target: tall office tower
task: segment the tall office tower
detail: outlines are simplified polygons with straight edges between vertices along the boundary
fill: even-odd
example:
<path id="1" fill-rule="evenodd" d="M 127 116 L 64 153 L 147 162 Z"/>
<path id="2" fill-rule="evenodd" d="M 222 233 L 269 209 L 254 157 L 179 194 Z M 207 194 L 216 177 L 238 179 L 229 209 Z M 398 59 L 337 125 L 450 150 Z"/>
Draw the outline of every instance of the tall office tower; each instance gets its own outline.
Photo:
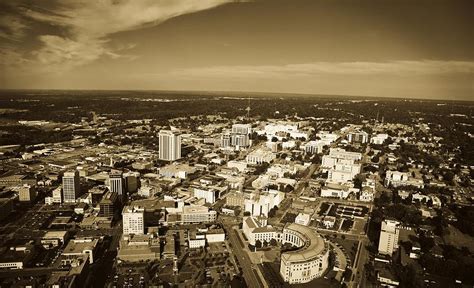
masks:
<path id="1" fill-rule="evenodd" d="M 125 189 L 127 193 L 132 193 L 137 192 L 139 184 L 140 178 L 140 173 L 138 172 L 134 172 L 130 171 L 123 174 L 123 177 L 125 181 Z"/>
<path id="2" fill-rule="evenodd" d="M 227 133 L 221 135 L 220 144 L 221 147 L 224 148 L 231 146 L 231 135 Z"/>
<path id="3" fill-rule="evenodd" d="M 349 142 L 352 143 L 367 143 L 369 138 L 369 134 L 363 131 L 359 131 L 361 132 L 353 132 L 348 134 L 347 137 Z"/>
<path id="4" fill-rule="evenodd" d="M 174 161 L 181 158 L 181 137 L 180 135 L 169 130 L 161 130 L 159 133 L 159 159 L 167 161 Z"/>
<path id="5" fill-rule="evenodd" d="M 36 192 L 36 188 L 33 186 L 28 184 L 24 184 L 19 190 L 19 201 L 22 202 L 33 202 L 35 199 L 37 194 Z"/>
<path id="6" fill-rule="evenodd" d="M 233 124 L 232 127 L 232 133 L 235 134 L 239 134 L 246 135 L 251 134 L 252 130 L 251 128 L 251 124 Z"/>
<path id="7" fill-rule="evenodd" d="M 120 171 L 116 170 L 112 170 L 109 174 L 109 188 L 111 192 L 116 192 L 121 198 L 124 194 L 125 190 L 124 184 L 123 173 Z"/>
<path id="8" fill-rule="evenodd" d="M 233 126 L 232 124 L 231 140 L 231 144 L 232 146 L 245 147 L 250 146 L 250 139 L 249 135 L 251 134 L 251 125 L 249 124 L 234 124 Z"/>
<path id="9" fill-rule="evenodd" d="M 100 202 L 99 205 L 100 209 L 99 212 L 99 216 L 104 217 L 114 217 L 115 213 L 115 211 L 118 205 L 117 203 L 118 197 L 116 192 L 114 192 L 108 191 L 104 196 Z"/>
<path id="10" fill-rule="evenodd" d="M 122 212 L 123 222 L 123 235 L 134 234 L 144 234 L 145 229 L 144 224 L 144 208 L 127 206 L 124 207 Z"/>
<path id="11" fill-rule="evenodd" d="M 76 171 L 71 171 L 65 172 L 62 179 L 63 193 L 63 199 L 64 203 L 75 203 L 76 199 L 78 196 L 80 192 L 80 182 L 79 171 L 75 170 Z"/>
<path id="12" fill-rule="evenodd" d="M 398 249 L 398 243 L 400 228 L 399 229 L 400 222 L 393 220 L 384 220 L 382 223 L 379 243 L 378 250 L 380 254 L 388 255 L 392 255 L 394 251 Z"/>

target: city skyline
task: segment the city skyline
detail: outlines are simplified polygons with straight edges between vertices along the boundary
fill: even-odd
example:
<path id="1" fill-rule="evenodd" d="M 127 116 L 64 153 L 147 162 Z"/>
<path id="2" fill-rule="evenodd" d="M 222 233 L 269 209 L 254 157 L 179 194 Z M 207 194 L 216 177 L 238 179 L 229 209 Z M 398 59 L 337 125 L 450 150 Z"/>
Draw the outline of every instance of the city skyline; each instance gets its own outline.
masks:
<path id="1" fill-rule="evenodd" d="M 2 43 L 0 47 L 0 89 L 83 89 L 268 92 L 434 99 L 472 100 L 474 95 L 474 38 L 470 23 L 473 3 L 469 1 L 379 1 L 364 0 L 356 4 L 345 1 L 295 1 L 290 5 L 283 1 L 238 2 L 232 1 L 177 1 L 170 3 L 151 1 L 103 1 L 99 2 L 45 1 L 40 6 L 27 1 L 13 1 L 1 4 L 0 22 Z"/>

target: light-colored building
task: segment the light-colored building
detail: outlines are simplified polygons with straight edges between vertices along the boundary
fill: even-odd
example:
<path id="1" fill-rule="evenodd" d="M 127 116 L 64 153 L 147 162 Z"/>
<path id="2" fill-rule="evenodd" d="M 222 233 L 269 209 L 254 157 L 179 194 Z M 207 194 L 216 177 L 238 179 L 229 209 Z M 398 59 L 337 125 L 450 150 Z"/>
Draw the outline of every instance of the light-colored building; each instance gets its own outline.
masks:
<path id="1" fill-rule="evenodd" d="M 154 235 L 123 235 L 120 244 L 117 257 L 120 261 L 131 262 L 155 261 L 160 259 L 160 241 L 158 237 L 154 237 Z"/>
<path id="2" fill-rule="evenodd" d="M 270 163 L 275 159 L 276 155 L 270 151 L 265 149 L 258 149 L 249 153 L 246 157 L 246 162 L 250 164 L 255 164 Z"/>
<path id="3" fill-rule="evenodd" d="M 332 216 L 325 216 L 322 222 L 323 226 L 327 229 L 329 229 L 333 228 L 336 222 L 336 217 Z"/>
<path id="4" fill-rule="evenodd" d="M 53 190 L 52 195 L 52 202 L 54 203 L 61 204 L 63 200 L 62 194 L 63 196 L 63 191 L 61 187 L 57 187 L 57 188 Z"/>
<path id="5" fill-rule="evenodd" d="M 248 165 L 247 162 L 234 160 L 232 160 L 228 162 L 227 165 L 228 168 L 235 168 L 240 172 L 244 172 L 247 168 Z"/>
<path id="6" fill-rule="evenodd" d="M 374 200 L 375 190 L 372 188 L 368 186 L 364 186 L 360 192 L 359 199 L 360 201 L 369 202 L 373 202 Z"/>
<path id="7" fill-rule="evenodd" d="M 268 212 L 273 208 L 281 203 L 285 197 L 285 193 L 278 191 L 271 191 L 267 192 L 254 193 L 248 194 L 244 201 L 244 212 L 250 212 L 250 216 L 260 216 L 262 215 L 268 217 Z"/>
<path id="8" fill-rule="evenodd" d="M 205 247 L 206 243 L 206 238 L 204 234 L 197 234 L 199 235 L 195 235 L 195 237 L 190 237 L 188 240 L 188 245 L 190 249 L 193 249 Z"/>
<path id="9" fill-rule="evenodd" d="M 225 200 L 226 198 L 226 205 L 229 206 L 233 206 L 244 207 L 245 201 L 244 193 L 236 191 L 232 191 L 227 194 Z"/>
<path id="10" fill-rule="evenodd" d="M 251 134 L 252 132 L 251 124 L 234 124 L 233 123 L 231 132 L 234 134 L 247 135 Z"/>
<path id="11" fill-rule="evenodd" d="M 200 185 L 192 185 L 190 188 L 194 197 L 204 199 L 206 203 L 214 204 L 220 197 L 221 194 L 227 190 L 227 187 L 208 186 Z"/>
<path id="12" fill-rule="evenodd" d="M 212 243 L 223 242 L 225 241 L 225 233 L 223 229 L 213 229 L 209 230 L 205 233 L 205 237 L 208 243 Z"/>
<path id="13" fill-rule="evenodd" d="M 159 159 L 166 161 L 173 161 L 177 160 L 181 158 L 181 135 L 172 131 L 168 130 L 161 130 L 159 133 Z"/>
<path id="14" fill-rule="evenodd" d="M 346 199 L 351 193 L 355 194 L 360 191 L 359 190 L 358 188 L 351 187 L 351 185 L 344 185 L 332 183 L 326 183 L 326 185 L 325 186 L 321 188 L 321 197 L 337 198 L 342 199 Z"/>
<path id="15" fill-rule="evenodd" d="M 269 243 L 272 239 L 279 240 L 280 234 L 276 229 L 271 226 L 267 226 L 267 218 L 262 216 L 258 217 L 254 217 L 244 217 L 243 220 L 242 229 L 243 233 L 246 237 L 250 245 L 256 246 L 255 245 L 258 240 L 262 243 L 266 242 Z"/>
<path id="16" fill-rule="evenodd" d="M 144 234 L 145 230 L 144 221 L 144 208 L 131 206 L 125 206 L 122 211 L 123 223 L 123 235 L 135 234 L 137 235 Z"/>
<path id="17" fill-rule="evenodd" d="M 19 193 L 19 201 L 22 202 L 31 202 L 35 200 L 37 194 L 34 186 L 28 184 L 24 184 L 24 185 L 20 187 L 18 191 Z"/>
<path id="18" fill-rule="evenodd" d="M 66 246 L 62 254 L 64 256 L 75 257 L 73 256 L 89 255 L 89 263 L 92 264 L 94 263 L 94 254 L 96 253 L 96 249 L 99 241 L 98 239 L 88 238 L 80 238 L 76 239 L 71 239 Z"/>
<path id="19" fill-rule="evenodd" d="M 371 137 L 370 141 L 372 144 L 381 145 L 383 144 L 385 140 L 389 138 L 389 135 L 387 134 L 378 134 L 376 135 Z"/>
<path id="20" fill-rule="evenodd" d="M 323 149 L 324 146 L 328 144 L 327 143 L 320 141 L 310 141 L 304 145 L 304 149 L 306 153 L 311 154 L 315 154 L 322 153 Z"/>
<path id="21" fill-rule="evenodd" d="M 424 187 L 424 183 L 422 179 L 419 179 L 410 177 L 410 173 L 408 172 L 391 171 L 387 171 L 384 183 L 387 187 L 391 185 L 394 187 L 405 186 L 414 186 L 418 188 L 422 188 Z"/>
<path id="22" fill-rule="evenodd" d="M 282 244 L 289 243 L 295 246 L 299 247 L 299 249 L 287 252 L 281 253 L 281 259 L 280 274 L 285 282 L 290 284 L 305 283 L 309 282 L 314 279 L 322 276 L 328 266 L 329 250 L 329 246 L 317 232 L 309 227 L 293 223 L 287 224 L 283 230 L 283 234 L 281 238 Z"/>
<path id="23" fill-rule="evenodd" d="M 170 164 L 159 169 L 159 175 L 163 177 L 172 178 L 186 179 L 188 176 L 196 172 L 198 170 L 194 167 L 192 167 L 186 164 Z"/>
<path id="24" fill-rule="evenodd" d="M 151 197 L 156 194 L 155 193 L 159 192 L 159 189 L 155 187 L 147 185 L 143 185 L 139 188 L 138 193 L 138 195 L 149 198 L 150 197 Z"/>
<path id="25" fill-rule="evenodd" d="M 303 213 L 299 213 L 295 219 L 295 223 L 298 224 L 306 226 L 308 226 L 311 220 L 311 216 L 309 214 Z"/>
<path id="26" fill-rule="evenodd" d="M 56 247 L 64 244 L 68 238 L 68 231 L 49 231 L 45 233 L 45 234 L 41 239 L 41 243 L 47 250 L 51 247 Z"/>
<path id="27" fill-rule="evenodd" d="M 328 181 L 330 182 L 341 183 L 348 182 L 352 181 L 355 176 L 360 173 L 361 168 L 361 164 L 345 164 L 337 162 L 333 167 L 333 169 L 328 170 Z"/>
<path id="28" fill-rule="evenodd" d="M 116 192 L 120 199 L 125 193 L 125 185 L 122 171 L 114 170 L 109 173 L 109 188 L 111 192 Z"/>
<path id="29" fill-rule="evenodd" d="M 231 145 L 235 147 L 246 147 L 250 146 L 250 142 L 249 135 L 247 134 L 232 134 L 231 137 Z"/>
<path id="30" fill-rule="evenodd" d="M 65 172 L 62 179 L 62 183 L 63 199 L 64 203 L 75 203 L 77 197 L 79 196 L 80 192 L 80 182 L 79 171 L 75 170 L 73 171 Z"/>
<path id="31" fill-rule="evenodd" d="M 392 255 L 394 251 L 398 250 L 398 244 L 400 228 L 400 222 L 393 220 L 384 220 L 382 223 L 379 242 L 378 251 L 380 254 L 387 255 Z"/>
<path id="32" fill-rule="evenodd" d="M 182 211 L 181 218 L 182 223 L 204 223 L 213 222 L 216 220 L 217 216 L 217 212 L 212 210 L 209 210 L 207 207 L 203 206 L 184 206 Z"/>
<path id="33" fill-rule="evenodd" d="M 361 131 L 357 131 L 359 132 L 352 132 L 348 134 L 348 142 L 353 143 L 367 143 L 369 139 L 369 136 L 367 132 Z"/>

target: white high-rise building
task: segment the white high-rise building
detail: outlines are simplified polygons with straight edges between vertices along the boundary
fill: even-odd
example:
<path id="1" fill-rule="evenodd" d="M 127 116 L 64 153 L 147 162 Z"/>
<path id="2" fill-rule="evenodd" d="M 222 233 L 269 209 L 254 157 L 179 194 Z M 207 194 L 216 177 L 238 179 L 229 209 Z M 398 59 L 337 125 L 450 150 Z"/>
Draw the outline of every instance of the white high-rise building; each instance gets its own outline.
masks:
<path id="1" fill-rule="evenodd" d="M 181 158 L 181 135 L 169 130 L 161 130 L 159 133 L 159 159 L 167 161 L 174 161 Z"/>
<path id="2" fill-rule="evenodd" d="M 232 125 L 231 138 L 231 145 L 237 147 L 246 147 L 250 146 L 250 139 L 249 135 L 250 135 L 252 131 L 251 124 L 234 124 Z"/>
<path id="3" fill-rule="evenodd" d="M 144 208 L 128 206 L 124 207 L 122 212 L 123 222 L 123 235 L 136 234 L 134 235 L 144 234 L 145 229 L 144 222 Z"/>
<path id="4" fill-rule="evenodd" d="M 400 228 L 399 229 L 400 222 L 393 220 L 384 220 L 382 223 L 379 243 L 378 250 L 380 254 L 387 255 L 392 255 L 394 251 L 398 249 L 398 243 Z"/>
<path id="5" fill-rule="evenodd" d="M 243 135 L 247 134 L 247 135 L 252 133 L 251 124 L 233 124 L 232 127 L 232 133 L 235 134 L 239 134 Z"/>
<path id="6" fill-rule="evenodd" d="M 115 192 L 120 196 L 122 196 L 124 193 L 125 187 L 124 183 L 123 174 L 121 171 L 111 171 L 109 175 L 109 188 L 111 192 Z"/>
<path id="7" fill-rule="evenodd" d="M 80 182 L 79 171 L 75 170 L 76 171 L 65 172 L 62 179 L 63 195 L 63 199 L 64 203 L 75 203 L 76 199 L 78 196 L 80 192 Z"/>

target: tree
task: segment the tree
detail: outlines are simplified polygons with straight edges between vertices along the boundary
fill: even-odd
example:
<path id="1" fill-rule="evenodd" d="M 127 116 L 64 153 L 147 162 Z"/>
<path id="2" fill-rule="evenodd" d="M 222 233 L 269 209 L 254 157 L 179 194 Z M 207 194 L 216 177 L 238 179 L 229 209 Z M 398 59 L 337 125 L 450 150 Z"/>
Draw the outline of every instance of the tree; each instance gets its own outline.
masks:
<path id="1" fill-rule="evenodd" d="M 258 239 L 255 243 L 255 247 L 258 249 L 262 248 L 262 242 L 259 240 Z"/>
<path id="2" fill-rule="evenodd" d="M 278 243 L 276 239 L 272 238 L 270 241 L 270 245 L 273 246 L 277 246 Z"/>

